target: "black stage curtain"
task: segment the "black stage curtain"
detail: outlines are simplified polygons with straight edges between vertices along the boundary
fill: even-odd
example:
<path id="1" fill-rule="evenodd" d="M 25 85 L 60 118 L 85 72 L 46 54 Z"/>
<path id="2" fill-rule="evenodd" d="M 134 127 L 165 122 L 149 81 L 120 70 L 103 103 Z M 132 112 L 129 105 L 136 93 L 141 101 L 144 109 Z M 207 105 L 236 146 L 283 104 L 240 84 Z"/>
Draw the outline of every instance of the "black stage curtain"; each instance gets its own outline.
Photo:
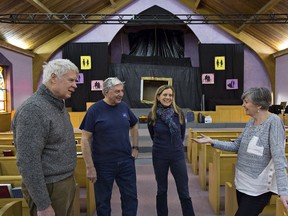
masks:
<path id="1" fill-rule="evenodd" d="M 124 96 L 123 100 L 132 108 L 146 108 L 151 107 L 151 104 L 146 104 L 141 102 L 140 97 L 141 77 L 154 77 L 171 78 L 173 79 L 172 84 L 175 89 L 175 98 L 176 102 L 180 107 L 185 108 L 189 108 L 193 110 L 200 110 L 201 98 L 202 93 L 201 90 L 200 72 L 199 68 L 185 67 L 169 66 L 151 65 L 127 64 L 114 64 L 110 65 L 110 76 L 117 76 L 120 80 L 125 81 Z"/>
<path id="2" fill-rule="evenodd" d="M 76 92 L 73 93 L 71 98 L 66 101 L 66 107 L 72 107 L 72 111 L 86 111 L 86 102 L 94 102 L 99 100 L 103 98 L 102 91 L 91 91 L 91 80 L 105 80 L 108 76 L 108 43 L 69 43 L 64 46 L 63 53 L 63 58 L 71 60 L 79 68 L 79 72 L 84 74 L 84 84 L 78 84 L 77 87 Z M 91 56 L 91 69 L 87 70 L 81 70 L 81 66 L 80 57 L 83 56 Z"/>
<path id="3" fill-rule="evenodd" d="M 192 67 L 191 60 L 191 59 L 187 57 L 185 58 L 168 58 L 160 56 L 152 56 L 154 57 L 146 56 L 136 56 L 124 54 L 122 54 L 121 59 L 121 63 L 143 64 L 154 65 L 166 65 L 177 66 L 188 67 Z"/>
<path id="4" fill-rule="evenodd" d="M 202 91 L 205 96 L 205 110 L 215 110 L 215 105 L 241 105 L 242 103 L 241 96 L 243 92 L 244 68 L 244 44 L 199 44 L 199 56 L 200 62 L 201 74 L 214 74 L 214 84 L 202 84 Z M 215 70 L 215 57 L 222 57 L 223 55 L 225 58 L 225 70 Z M 238 79 L 238 89 L 230 89 L 226 82 L 227 79 Z"/>
<path id="5" fill-rule="evenodd" d="M 150 29 L 142 30 L 138 32 L 134 33 L 129 33 L 128 37 L 129 41 L 130 51 L 129 55 L 138 56 L 160 56 L 168 58 L 184 58 L 184 39 L 183 32 L 176 30 L 160 29 L 154 28 L 156 29 Z"/>

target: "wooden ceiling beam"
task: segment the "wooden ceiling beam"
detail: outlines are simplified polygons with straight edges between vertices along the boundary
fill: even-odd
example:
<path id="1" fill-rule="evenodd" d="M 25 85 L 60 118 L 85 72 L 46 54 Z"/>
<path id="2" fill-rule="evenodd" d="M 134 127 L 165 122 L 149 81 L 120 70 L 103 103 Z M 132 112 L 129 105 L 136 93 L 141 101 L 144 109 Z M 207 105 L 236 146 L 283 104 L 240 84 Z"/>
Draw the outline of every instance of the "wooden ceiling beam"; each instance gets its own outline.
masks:
<path id="1" fill-rule="evenodd" d="M 10 50 L 14 52 L 22 54 L 26 56 L 28 56 L 34 58 L 35 56 L 35 55 L 32 51 L 23 49 L 15 46 L 6 42 L 2 40 L 0 40 L 0 47 Z"/>
<path id="2" fill-rule="evenodd" d="M 195 7 L 194 5 L 195 9 L 198 9 L 201 2 L 201 0 L 196 0 L 195 5 Z"/>
<path id="3" fill-rule="evenodd" d="M 115 4 L 114 0 L 110 0 L 110 2 L 112 6 L 112 7 L 116 7 L 116 2 Z"/>
<path id="4" fill-rule="evenodd" d="M 255 14 L 263 14 L 270 10 L 271 9 L 282 0 L 270 0 L 270 1 L 266 3 L 263 7 L 258 10 Z M 242 31 L 242 29 L 243 29 L 250 24 L 247 23 L 247 22 L 251 20 L 253 19 L 253 15 L 248 21 L 246 21 L 246 23 L 242 24 L 236 31 L 236 33 L 238 33 Z"/>
<path id="5" fill-rule="evenodd" d="M 40 11 L 44 13 L 54 13 L 48 9 L 45 5 L 38 0 L 25 0 L 29 3 L 35 7 Z M 57 24 L 59 25 L 67 31 L 71 33 L 73 33 L 74 32 L 72 28 L 68 25 L 63 22 L 62 24 Z M 55 16 L 53 17 L 58 20 L 62 20 L 59 17 Z"/>

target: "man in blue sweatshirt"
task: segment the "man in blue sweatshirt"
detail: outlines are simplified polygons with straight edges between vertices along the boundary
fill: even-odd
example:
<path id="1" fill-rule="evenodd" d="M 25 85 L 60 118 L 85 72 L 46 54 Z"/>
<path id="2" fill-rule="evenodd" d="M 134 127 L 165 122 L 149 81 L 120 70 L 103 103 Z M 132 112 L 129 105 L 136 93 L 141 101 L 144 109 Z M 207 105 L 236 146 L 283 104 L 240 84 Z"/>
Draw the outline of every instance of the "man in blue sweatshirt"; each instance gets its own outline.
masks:
<path id="1" fill-rule="evenodd" d="M 110 77 L 105 80 L 103 84 L 103 91 L 104 99 L 97 102 L 89 108 L 80 126 L 82 130 L 81 146 L 86 166 L 87 177 L 94 183 L 97 214 L 99 216 L 107 216 L 111 215 L 111 207 L 110 203 L 113 184 L 115 180 L 121 193 L 122 216 L 136 216 L 138 204 L 137 196 L 135 163 L 134 159 L 138 157 L 138 129 L 137 118 L 126 104 L 122 101 L 123 93 L 124 83 L 115 77 Z M 130 142 L 129 133 L 130 131 L 132 146 Z"/>

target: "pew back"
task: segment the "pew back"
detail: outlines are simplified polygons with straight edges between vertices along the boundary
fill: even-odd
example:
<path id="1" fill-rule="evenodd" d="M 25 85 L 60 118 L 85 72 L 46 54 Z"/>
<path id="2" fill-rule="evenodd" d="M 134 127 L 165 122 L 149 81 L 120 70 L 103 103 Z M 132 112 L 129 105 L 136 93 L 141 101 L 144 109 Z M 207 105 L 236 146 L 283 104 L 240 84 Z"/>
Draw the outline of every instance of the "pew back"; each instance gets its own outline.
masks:
<path id="1" fill-rule="evenodd" d="M 0 175 L 6 176 L 15 175 L 20 175 L 18 168 L 16 165 L 16 157 L 14 156 L 10 156 L 12 157 L 0 157 Z"/>
<path id="2" fill-rule="evenodd" d="M 209 202 L 211 206 L 215 213 L 215 214 L 219 214 L 220 212 L 220 192 L 221 186 L 223 186 L 226 182 L 230 182 L 234 181 L 234 171 L 233 167 L 236 162 L 237 158 L 237 154 L 228 154 L 224 153 L 217 149 L 216 148 L 213 154 L 213 159 L 212 163 L 209 163 L 209 185 L 208 194 Z"/>

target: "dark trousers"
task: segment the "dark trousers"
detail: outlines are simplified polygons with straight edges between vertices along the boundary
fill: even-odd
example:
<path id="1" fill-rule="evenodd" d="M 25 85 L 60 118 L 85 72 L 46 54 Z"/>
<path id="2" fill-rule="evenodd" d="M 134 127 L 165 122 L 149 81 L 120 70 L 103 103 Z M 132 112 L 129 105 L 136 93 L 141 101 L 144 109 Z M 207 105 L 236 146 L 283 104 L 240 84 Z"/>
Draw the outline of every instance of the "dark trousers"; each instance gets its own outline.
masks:
<path id="1" fill-rule="evenodd" d="M 236 216 L 257 216 L 262 212 L 265 207 L 269 202 L 271 197 L 274 193 L 270 192 L 265 193 L 258 196 L 251 196 L 238 191 L 237 189 L 236 193 L 238 206 L 238 209 L 235 215 Z"/>
<path id="2" fill-rule="evenodd" d="M 110 162 L 98 164 L 95 164 L 96 171 L 97 175 L 97 180 L 95 184 L 94 183 L 97 216 L 111 216 L 111 200 L 112 190 L 114 179 L 119 188 L 121 199 L 122 216 L 137 216 L 138 201 L 137 197 L 136 178 L 135 162 L 132 157 L 125 160 L 118 162 Z"/>
<path id="3" fill-rule="evenodd" d="M 54 209 L 56 216 L 70 216 L 72 215 L 74 196 L 75 198 L 76 185 L 75 180 L 73 176 L 71 176 L 58 182 L 46 184 L 47 188 L 52 204 L 51 204 L 53 209 Z M 30 215 L 33 216 L 37 216 L 37 206 L 36 206 L 25 185 L 22 182 L 22 187 L 23 195 L 28 204 L 30 211 Z"/>
<path id="4" fill-rule="evenodd" d="M 156 200 L 157 216 L 168 216 L 167 194 L 168 186 L 168 172 L 170 167 L 170 169 L 175 181 L 177 190 L 181 205 L 183 216 L 195 216 L 192 203 L 191 198 L 189 194 L 188 181 L 188 177 L 187 172 L 186 163 L 184 158 L 180 160 L 167 160 L 163 159 L 153 158 L 153 163 L 154 171 L 157 183 L 157 193 Z"/>

